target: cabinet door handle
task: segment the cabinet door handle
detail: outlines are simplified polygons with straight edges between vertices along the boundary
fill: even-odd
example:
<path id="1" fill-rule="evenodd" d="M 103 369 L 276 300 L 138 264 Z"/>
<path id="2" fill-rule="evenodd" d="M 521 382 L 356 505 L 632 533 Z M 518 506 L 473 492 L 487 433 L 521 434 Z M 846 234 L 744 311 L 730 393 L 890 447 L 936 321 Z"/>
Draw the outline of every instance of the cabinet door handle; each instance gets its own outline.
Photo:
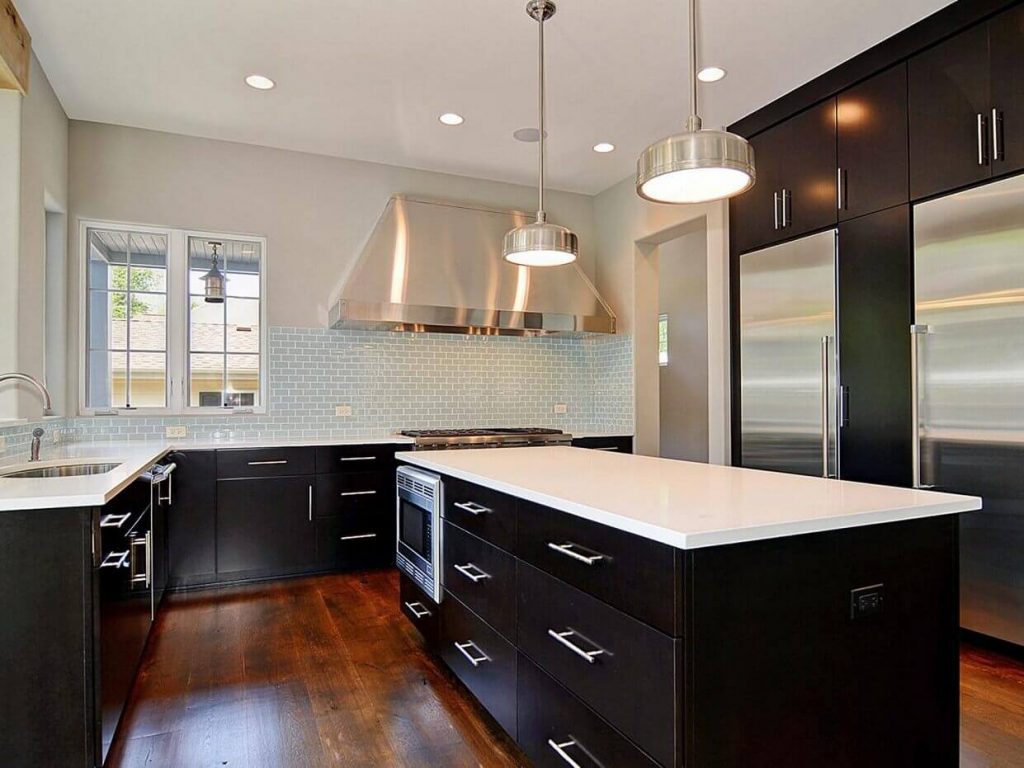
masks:
<path id="1" fill-rule="evenodd" d="M 349 535 L 340 537 L 340 541 L 349 541 L 376 538 L 378 533 L 368 533 L 364 534 Z"/>
<path id="2" fill-rule="evenodd" d="M 314 491 L 312 483 L 308 487 L 308 511 L 309 521 L 312 522 L 313 520 L 313 493 Z"/>
<path id="3" fill-rule="evenodd" d="M 123 552 L 111 552 L 106 555 L 98 568 L 113 568 L 117 569 L 125 567 L 130 556 L 130 549 Z"/>
<path id="4" fill-rule="evenodd" d="M 552 542 L 548 542 L 548 548 L 581 562 L 591 566 L 606 558 L 602 554 L 585 555 L 581 554 L 571 548 L 580 546 L 570 542 L 559 544 Z"/>
<path id="5" fill-rule="evenodd" d="M 111 527 L 120 528 L 131 515 L 128 513 L 118 515 L 111 513 L 103 517 L 100 522 L 100 528 L 107 528 Z"/>
<path id="6" fill-rule="evenodd" d="M 425 606 L 420 602 L 405 602 L 404 605 L 413 615 L 417 619 L 421 619 L 430 616 L 431 612 L 425 608 Z"/>
<path id="7" fill-rule="evenodd" d="M 844 199 L 844 179 L 845 175 L 844 171 L 841 167 L 837 169 L 837 210 L 842 211 L 846 209 L 847 205 L 846 201 Z"/>
<path id="8" fill-rule="evenodd" d="M 982 166 L 986 165 L 988 161 L 986 149 L 986 118 L 981 112 L 976 115 L 977 135 L 978 166 Z"/>
<path id="9" fill-rule="evenodd" d="M 478 515 L 486 513 L 490 513 L 494 510 L 471 501 L 466 502 L 458 502 L 454 503 L 454 506 L 467 512 L 474 515 Z"/>
<path id="10" fill-rule="evenodd" d="M 570 740 L 559 743 L 552 739 L 548 739 L 547 743 L 554 752 L 567 764 L 573 768 L 582 768 L 582 766 L 571 757 L 565 750 L 578 745 L 575 740 Z"/>
<path id="11" fill-rule="evenodd" d="M 341 492 L 340 495 L 342 497 L 350 497 L 372 495 L 374 495 L 378 492 L 375 490 L 365 490 L 361 491 L 349 491 Z"/>
<path id="12" fill-rule="evenodd" d="M 599 648 L 592 651 L 588 651 L 572 642 L 569 638 L 573 636 L 578 636 L 578 633 L 571 629 L 560 632 L 548 628 L 547 632 L 550 637 L 589 663 L 594 665 L 597 656 L 605 653 L 605 650 Z"/>
<path id="13" fill-rule="evenodd" d="M 458 572 L 475 583 L 492 577 L 473 563 L 468 563 L 464 565 L 455 564 L 454 567 Z"/>
<path id="14" fill-rule="evenodd" d="M 340 460 L 341 462 L 362 461 L 372 461 L 376 460 L 377 456 L 357 456 L 353 457 L 341 457 Z"/>
<path id="15" fill-rule="evenodd" d="M 991 113 L 992 131 L 992 154 L 993 160 L 1001 160 L 1005 159 L 1002 145 L 1003 121 L 1003 113 L 996 108 L 993 108 Z"/>
<path id="16" fill-rule="evenodd" d="M 779 196 L 779 192 L 773 192 L 773 205 L 774 227 L 775 231 L 780 229 Z"/>
<path id="17" fill-rule="evenodd" d="M 475 668 L 482 663 L 491 661 L 490 657 L 484 654 L 472 641 L 468 641 L 463 643 L 455 642 L 454 646 Z M 473 648 L 480 656 L 472 656 L 467 649 Z"/>
<path id="18" fill-rule="evenodd" d="M 278 465 L 285 465 L 289 462 L 286 460 L 262 460 L 258 461 L 249 461 L 247 465 L 251 466 Z"/>
<path id="19" fill-rule="evenodd" d="M 785 229 L 792 225 L 792 194 L 790 190 L 784 188 L 782 192 L 782 228 Z"/>

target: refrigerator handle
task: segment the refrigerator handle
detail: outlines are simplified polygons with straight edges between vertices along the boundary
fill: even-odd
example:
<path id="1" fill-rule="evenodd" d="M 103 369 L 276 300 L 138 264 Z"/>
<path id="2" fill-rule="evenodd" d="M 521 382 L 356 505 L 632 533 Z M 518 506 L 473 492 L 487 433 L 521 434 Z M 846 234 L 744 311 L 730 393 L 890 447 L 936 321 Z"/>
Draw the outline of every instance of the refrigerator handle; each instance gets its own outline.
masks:
<path id="1" fill-rule="evenodd" d="M 911 443 L 912 453 L 912 487 L 916 489 L 925 489 L 931 486 L 923 486 L 921 482 L 921 455 L 920 432 L 919 391 L 919 346 L 920 338 L 930 332 L 929 325 L 913 324 L 910 328 L 910 339 L 911 343 L 910 356 L 911 390 L 912 398 L 911 403 L 912 439 Z"/>
<path id="2" fill-rule="evenodd" d="M 821 433 L 822 477 L 830 478 L 829 465 L 829 430 L 830 426 L 829 405 L 829 389 L 830 385 L 829 366 L 829 355 L 830 339 L 827 335 L 821 337 L 821 372 L 822 376 L 821 399 L 822 434 Z"/>

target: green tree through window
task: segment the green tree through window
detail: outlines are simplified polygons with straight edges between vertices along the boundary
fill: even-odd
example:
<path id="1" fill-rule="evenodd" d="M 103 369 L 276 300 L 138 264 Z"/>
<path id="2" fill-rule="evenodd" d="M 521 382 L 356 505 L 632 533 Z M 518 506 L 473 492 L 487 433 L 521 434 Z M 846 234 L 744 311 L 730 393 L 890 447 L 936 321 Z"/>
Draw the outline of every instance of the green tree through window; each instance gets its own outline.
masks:
<path id="1" fill-rule="evenodd" d="M 151 291 L 157 286 L 157 279 L 152 271 L 130 270 L 124 267 L 115 267 L 111 276 L 111 291 L 130 291 L 132 315 L 136 316 L 147 313 L 149 306 L 145 300 L 134 293 Z M 111 293 L 111 315 L 113 319 L 123 320 L 127 319 L 127 293 Z"/>

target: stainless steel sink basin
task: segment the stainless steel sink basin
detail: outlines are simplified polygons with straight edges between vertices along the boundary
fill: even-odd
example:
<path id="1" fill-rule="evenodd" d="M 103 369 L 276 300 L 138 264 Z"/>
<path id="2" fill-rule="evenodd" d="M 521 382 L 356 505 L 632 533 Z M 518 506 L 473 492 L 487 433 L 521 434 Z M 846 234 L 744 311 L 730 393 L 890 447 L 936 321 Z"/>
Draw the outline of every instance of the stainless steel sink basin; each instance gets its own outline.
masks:
<path id="1" fill-rule="evenodd" d="M 75 463 L 35 467 L 6 472 L 0 472 L 0 478 L 47 478 L 72 477 L 101 474 L 111 471 L 121 464 L 108 462 L 106 463 Z"/>

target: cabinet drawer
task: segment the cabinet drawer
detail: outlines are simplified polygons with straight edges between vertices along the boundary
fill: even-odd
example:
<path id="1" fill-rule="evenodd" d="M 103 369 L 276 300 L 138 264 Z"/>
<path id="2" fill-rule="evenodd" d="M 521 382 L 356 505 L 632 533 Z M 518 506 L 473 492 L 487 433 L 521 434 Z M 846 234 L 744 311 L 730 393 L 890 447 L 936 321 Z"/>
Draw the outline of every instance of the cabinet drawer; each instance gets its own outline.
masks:
<path id="1" fill-rule="evenodd" d="M 512 738 L 516 738 L 516 651 L 511 645 L 447 591 L 441 605 L 440 653 L 446 664 Z"/>
<path id="2" fill-rule="evenodd" d="M 435 646 L 438 638 L 440 606 L 432 601 L 409 577 L 402 573 L 400 577 L 400 608 L 402 612 L 418 630 L 429 647 Z"/>
<path id="3" fill-rule="evenodd" d="M 289 476 L 314 474 L 314 453 L 312 448 L 302 447 L 284 447 L 260 449 L 217 449 L 217 475 L 219 479 L 255 477 Z"/>
<path id="4" fill-rule="evenodd" d="M 537 768 L 563 768 L 575 764 L 582 766 L 598 765 L 608 767 L 657 768 L 657 764 L 582 703 L 529 661 L 525 656 L 520 655 L 518 661 L 518 744 Z M 569 760 L 559 754 L 559 750 L 568 756 Z M 633 688 L 638 696 L 643 694 Z"/>
<path id="5" fill-rule="evenodd" d="M 393 473 L 383 472 L 355 472 L 347 474 L 320 475 L 317 479 L 317 501 L 316 514 L 320 516 L 342 515 L 370 511 L 395 516 L 395 483 Z"/>
<path id="6" fill-rule="evenodd" d="M 444 517 L 452 521 L 464 529 L 485 540 L 510 552 L 514 552 L 516 541 L 516 512 L 517 502 L 515 498 L 483 487 L 456 479 L 445 477 L 444 482 Z"/>
<path id="7" fill-rule="evenodd" d="M 676 640 L 527 564 L 520 563 L 518 577 L 519 620 L 517 644 L 520 650 L 618 729 L 665 765 L 675 765 L 679 750 L 675 740 L 682 730 L 676 728 L 682 696 L 680 674 L 682 640 Z"/>
<path id="8" fill-rule="evenodd" d="M 515 635 L 515 576 L 516 570 L 515 559 L 507 553 L 462 530 L 447 520 L 443 523 L 443 575 L 445 590 L 453 594 L 506 638 L 512 639 Z"/>
<path id="9" fill-rule="evenodd" d="M 322 446 L 315 448 L 315 465 L 317 473 L 345 473 L 352 472 L 385 471 L 391 469 L 394 463 L 394 454 L 397 448 L 396 444 L 371 444 L 365 445 Z"/>
<path id="10" fill-rule="evenodd" d="M 349 516 L 316 518 L 316 551 L 318 565 L 327 568 L 385 567 L 393 564 L 396 546 L 393 525 L 375 515 L 362 514 Z"/>
<path id="11" fill-rule="evenodd" d="M 605 437 L 594 437 L 574 438 L 571 446 L 576 447 L 631 454 L 633 451 L 633 438 L 630 436 L 609 436 Z"/>
<path id="12" fill-rule="evenodd" d="M 529 502 L 519 504 L 518 554 L 521 558 L 670 635 L 681 635 L 682 552 L 666 545 Z"/>

